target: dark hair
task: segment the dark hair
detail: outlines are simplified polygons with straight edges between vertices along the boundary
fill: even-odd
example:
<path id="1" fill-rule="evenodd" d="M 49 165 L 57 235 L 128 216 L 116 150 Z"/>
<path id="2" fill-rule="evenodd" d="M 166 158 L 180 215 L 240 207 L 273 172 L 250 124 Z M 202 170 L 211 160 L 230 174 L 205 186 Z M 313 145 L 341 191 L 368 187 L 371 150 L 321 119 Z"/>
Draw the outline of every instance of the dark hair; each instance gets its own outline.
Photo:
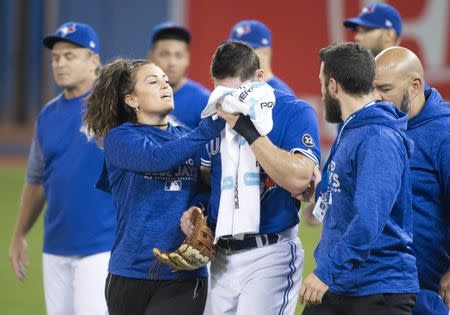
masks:
<path id="1" fill-rule="evenodd" d="M 371 92 L 373 88 L 373 82 L 375 78 L 375 63 L 373 55 L 369 50 L 358 44 L 354 43 L 337 43 L 321 49 L 319 53 L 320 60 L 324 63 L 323 70 L 326 87 L 330 78 L 334 78 L 341 86 L 345 92 L 351 95 L 359 96 L 367 94 Z"/>
<path id="2" fill-rule="evenodd" d="M 239 77 L 242 82 L 254 78 L 256 72 L 260 67 L 259 59 L 251 46 L 243 42 L 237 41 L 223 43 L 218 47 L 213 57 L 211 67 L 211 74 L 213 78 L 221 80 L 227 78 L 232 78 Z"/>
<path id="3" fill-rule="evenodd" d="M 153 44 L 160 40 L 172 39 L 184 42 L 189 45 L 191 40 L 190 35 L 187 30 L 177 29 L 179 28 L 168 28 L 160 31 L 153 36 L 152 40 L 152 44 Z"/>
<path id="4" fill-rule="evenodd" d="M 94 85 L 94 89 L 86 101 L 87 108 L 84 117 L 84 121 L 86 125 L 88 133 L 94 135 L 100 143 L 103 138 L 111 129 L 116 127 L 125 122 L 137 122 L 137 116 L 135 111 L 125 103 L 125 96 L 133 91 L 135 84 L 135 77 L 137 70 L 143 65 L 152 63 L 147 60 L 129 60 L 119 59 L 102 68 L 101 72 Z"/>

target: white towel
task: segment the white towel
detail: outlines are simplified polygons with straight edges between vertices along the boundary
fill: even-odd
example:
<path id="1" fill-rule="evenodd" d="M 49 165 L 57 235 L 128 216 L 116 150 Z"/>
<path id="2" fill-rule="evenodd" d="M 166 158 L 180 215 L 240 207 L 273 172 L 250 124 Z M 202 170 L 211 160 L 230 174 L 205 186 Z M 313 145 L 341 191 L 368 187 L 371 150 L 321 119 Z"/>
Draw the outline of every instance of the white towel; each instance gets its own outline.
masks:
<path id="1" fill-rule="evenodd" d="M 221 138 L 221 160 L 222 166 L 221 193 L 218 217 L 216 226 L 214 243 L 222 236 L 229 235 L 241 240 L 245 234 L 259 233 L 260 217 L 260 169 L 255 157 L 248 143 L 227 124 Z M 236 89 L 219 86 L 212 92 L 206 108 L 202 113 L 202 118 L 215 114 L 217 105 L 221 104 L 225 112 L 232 113 L 241 113 L 249 116 L 260 134 L 265 135 L 269 133 L 273 127 L 272 110 L 275 104 L 275 98 L 272 87 L 262 82 L 253 82 Z"/>

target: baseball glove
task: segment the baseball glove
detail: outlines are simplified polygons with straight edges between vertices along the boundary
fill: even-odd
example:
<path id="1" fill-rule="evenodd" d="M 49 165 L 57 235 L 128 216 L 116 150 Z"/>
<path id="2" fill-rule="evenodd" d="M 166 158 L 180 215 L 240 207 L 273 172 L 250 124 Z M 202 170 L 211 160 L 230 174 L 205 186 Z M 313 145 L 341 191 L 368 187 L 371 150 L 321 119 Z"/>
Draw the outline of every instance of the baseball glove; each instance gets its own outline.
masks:
<path id="1" fill-rule="evenodd" d="M 178 249 L 172 252 L 162 252 L 157 248 L 153 248 L 153 252 L 157 259 L 164 264 L 168 265 L 173 271 L 186 270 L 195 270 L 206 264 L 214 259 L 216 252 L 215 248 L 213 244 L 214 237 L 200 208 L 195 207 L 191 217 L 194 227 L 194 231 L 190 236 L 186 238 Z"/>

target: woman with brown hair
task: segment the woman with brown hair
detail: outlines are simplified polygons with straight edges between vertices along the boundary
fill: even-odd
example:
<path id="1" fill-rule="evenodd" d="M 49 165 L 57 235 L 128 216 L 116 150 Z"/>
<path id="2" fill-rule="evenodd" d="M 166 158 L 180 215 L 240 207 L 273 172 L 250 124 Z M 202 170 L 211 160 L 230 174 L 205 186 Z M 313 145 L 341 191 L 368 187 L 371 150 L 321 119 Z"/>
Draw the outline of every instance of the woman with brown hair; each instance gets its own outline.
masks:
<path id="1" fill-rule="evenodd" d="M 225 122 L 221 119 L 204 119 L 197 128 L 191 131 L 184 127 L 176 127 L 169 123 L 168 115 L 174 108 L 173 95 L 167 76 L 160 68 L 146 60 L 129 61 L 120 59 L 104 67 L 88 100 L 85 121 L 88 130 L 105 149 L 105 164 L 99 183 L 100 188 L 111 193 L 117 213 L 117 231 L 109 265 L 109 273 L 106 283 L 105 294 L 110 314 L 178 314 L 181 308 L 185 314 L 202 314 L 206 300 L 207 284 L 207 272 L 205 267 L 192 271 L 173 272 L 165 265 L 159 264 L 151 251 L 155 247 L 168 251 L 176 250 L 185 237 L 179 226 L 179 221 L 183 212 L 206 198 L 200 191 L 200 170 L 202 157 L 207 158 L 205 144 L 214 138 L 219 137 Z"/>

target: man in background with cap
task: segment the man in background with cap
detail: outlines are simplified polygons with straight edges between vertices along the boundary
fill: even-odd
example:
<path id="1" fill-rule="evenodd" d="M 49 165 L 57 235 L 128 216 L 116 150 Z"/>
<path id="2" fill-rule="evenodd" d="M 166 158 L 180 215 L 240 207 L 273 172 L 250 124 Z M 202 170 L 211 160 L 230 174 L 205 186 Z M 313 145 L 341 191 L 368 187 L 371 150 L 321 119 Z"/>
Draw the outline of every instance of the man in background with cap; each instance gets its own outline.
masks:
<path id="1" fill-rule="evenodd" d="M 171 115 L 180 123 L 192 128 L 198 127 L 201 117 L 201 113 L 208 101 L 210 91 L 208 90 L 199 83 L 187 78 L 186 73 L 190 63 L 189 47 L 191 39 L 191 35 L 185 27 L 169 22 L 165 22 L 155 26 L 152 31 L 151 40 L 151 47 L 148 53 L 148 58 L 163 70 L 169 76 L 169 83 L 173 90 L 175 107 Z"/>
<path id="2" fill-rule="evenodd" d="M 381 3 L 373 3 L 363 8 L 359 16 L 347 19 L 343 21 L 343 25 L 355 32 L 355 41 L 370 50 L 374 56 L 376 56 L 385 49 L 390 47 L 399 45 L 402 31 L 402 21 L 399 12 L 393 7 L 387 4 Z"/>
<path id="3" fill-rule="evenodd" d="M 264 73 L 264 81 L 266 82 L 275 89 L 285 92 L 292 95 L 295 95 L 291 88 L 283 81 L 273 74 L 271 65 L 272 55 L 272 38 L 270 29 L 266 25 L 259 21 L 255 20 L 243 20 L 234 25 L 231 31 L 230 40 L 235 41 L 242 41 L 250 45 L 255 51 L 259 58 L 261 67 Z"/>
<path id="4" fill-rule="evenodd" d="M 78 315 L 105 314 L 107 309 L 103 293 L 107 274 L 107 266 L 114 237 L 115 223 L 115 213 L 110 196 L 94 187 L 101 171 L 104 156 L 93 141 L 89 141 L 82 126 L 82 116 L 85 108 L 84 100 L 90 92 L 100 68 L 99 49 L 99 42 L 95 32 L 89 25 L 73 22 L 68 22 L 59 27 L 54 34 L 44 38 L 43 45 L 51 50 L 53 75 L 57 85 L 64 91 L 44 107 L 37 118 L 34 137 L 29 156 L 28 168 L 17 221 L 10 246 L 10 261 L 16 276 L 22 281 L 25 277 L 24 267 L 28 262 L 26 236 L 47 204 L 44 227 L 43 264 L 43 275 L 47 314 L 51 315 L 72 314 Z"/>

